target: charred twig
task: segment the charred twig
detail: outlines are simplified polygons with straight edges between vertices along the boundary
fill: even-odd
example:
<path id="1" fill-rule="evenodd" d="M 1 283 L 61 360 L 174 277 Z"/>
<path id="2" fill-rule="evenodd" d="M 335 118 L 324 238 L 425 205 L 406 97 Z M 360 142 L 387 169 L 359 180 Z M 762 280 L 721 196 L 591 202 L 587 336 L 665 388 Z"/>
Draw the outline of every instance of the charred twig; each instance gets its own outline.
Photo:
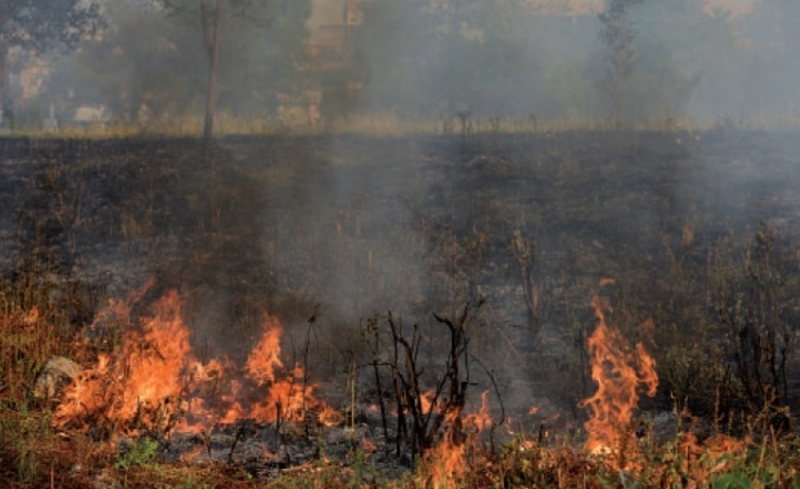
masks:
<path id="1" fill-rule="evenodd" d="M 381 376 L 379 368 L 382 364 L 379 357 L 382 348 L 381 341 L 380 332 L 377 325 L 378 320 L 376 316 L 372 316 L 367 320 L 367 324 L 362 329 L 362 334 L 369 339 L 372 348 L 373 358 L 371 364 L 373 369 L 378 397 L 378 405 L 380 410 L 382 427 L 385 440 L 389 439 L 386 411 Z"/>
<path id="2" fill-rule="evenodd" d="M 505 422 L 506 417 L 505 414 L 505 408 L 497 381 L 493 370 L 489 370 L 478 358 L 473 356 L 473 360 L 477 362 L 478 364 L 484 371 L 492 384 L 501 409 L 500 420 L 497 426 L 502 426 Z"/>
<path id="3" fill-rule="evenodd" d="M 243 424 L 238 424 L 235 431 L 233 441 L 227 457 L 229 465 L 234 462 L 233 458 L 233 454 L 238 443 L 244 436 L 245 432 L 245 428 Z M 210 447 L 209 449 L 209 456 L 210 454 Z"/>
<path id="4" fill-rule="evenodd" d="M 210 433 L 205 430 L 201 430 L 200 434 L 202 442 L 206 450 L 209 460 L 212 460 L 211 442 L 210 437 Z"/>
<path id="5" fill-rule="evenodd" d="M 396 455 L 399 457 L 401 453 L 402 442 L 407 430 L 405 416 L 405 404 L 403 394 L 401 387 L 401 378 L 398 371 L 399 359 L 399 351 L 397 337 L 397 329 L 394 323 L 391 311 L 388 312 L 388 322 L 391 329 L 393 340 L 393 359 L 391 363 L 396 404 L 397 416 L 398 415 L 396 445 Z"/>
<path id="6" fill-rule="evenodd" d="M 349 418 L 350 428 L 354 434 L 354 432 L 356 425 L 356 393 L 357 367 L 355 361 L 351 360 L 349 365 L 348 380 L 351 398 L 350 399 L 350 414 Z M 351 443 L 354 441 L 351 435 Z M 347 426 L 347 420 L 344 425 Z"/>
<path id="7" fill-rule="evenodd" d="M 307 322 L 308 325 L 306 333 L 306 338 L 304 352 L 303 365 L 308 366 L 308 361 L 310 345 L 310 338 L 312 330 L 319 316 L 319 303 L 315 307 L 314 312 Z M 307 409 L 306 402 L 306 394 L 308 386 L 308 368 L 303 368 L 302 401 L 302 414 L 305 419 Z M 307 441 L 310 436 L 310 432 L 308 423 L 304 423 L 305 427 L 305 437 Z"/>
<path id="8" fill-rule="evenodd" d="M 455 115 L 457 115 L 461 123 L 462 135 L 462 145 L 466 147 L 467 139 L 468 135 L 472 134 L 473 130 L 472 117 L 472 111 L 464 110 L 459 112 Z"/>
<path id="9" fill-rule="evenodd" d="M 536 252 L 536 244 L 533 238 L 523 238 L 522 233 L 518 228 L 513 233 L 513 237 L 511 243 L 511 249 L 518 263 L 521 275 L 529 326 L 534 334 L 538 334 L 539 328 L 539 287 L 535 278 L 534 271 Z"/>
<path id="10" fill-rule="evenodd" d="M 419 359 L 422 341 L 419 325 L 415 324 L 411 338 L 404 336 L 390 312 L 388 320 L 393 342 L 393 358 L 387 363 L 393 375 L 398 411 L 398 429 L 397 452 L 401 452 L 402 439 L 401 435 L 402 431 L 411 436 L 412 459 L 424 453 L 435 445 L 436 440 L 441 436 L 443 427 L 449 425 L 450 436 L 459 439 L 463 438 L 463 430 L 461 424 L 461 414 L 465 405 L 467 387 L 470 383 L 468 350 L 470 339 L 467 329 L 471 309 L 468 303 L 459 315 L 454 319 L 435 313 L 433 315 L 438 322 L 447 326 L 450 338 L 445 372 L 437 382 L 433 391 L 425 391 L 422 378 L 425 370 Z M 405 414 L 411 415 L 411 429 L 407 424 Z"/>

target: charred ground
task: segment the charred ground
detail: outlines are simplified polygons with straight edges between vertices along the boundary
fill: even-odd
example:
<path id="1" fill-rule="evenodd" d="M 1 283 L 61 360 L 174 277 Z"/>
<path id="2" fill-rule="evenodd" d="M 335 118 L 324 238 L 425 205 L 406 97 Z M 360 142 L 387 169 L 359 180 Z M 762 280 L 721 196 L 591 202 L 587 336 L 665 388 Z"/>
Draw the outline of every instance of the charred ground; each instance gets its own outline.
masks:
<path id="1" fill-rule="evenodd" d="M 434 380 L 442 345 L 432 311 L 454 318 L 467 302 L 477 306 L 471 352 L 486 368 L 470 379 L 469 402 L 479 404 L 481 391 L 496 387 L 508 415 L 523 419 L 533 406 L 540 408 L 533 418 L 569 433 L 584 419 L 577 403 L 592 393 L 584 344 L 595 323 L 590 301 L 603 277 L 615 280 L 602 291 L 616 311 L 608 319 L 633 341 L 642 341 L 656 358 L 661 382 L 658 396 L 643 407 L 654 412 L 678 407 L 708 418 L 761 409 L 766 404 L 796 407 L 800 390 L 797 337 L 800 314 L 800 252 L 796 245 L 799 227 L 800 139 L 793 133 L 718 130 L 707 132 L 580 132 L 367 138 L 352 136 L 228 137 L 206 147 L 194 139 L 69 140 L 3 139 L 0 188 L 2 271 L 9 281 L 32 275 L 71 287 L 50 299 L 64 302 L 73 323 L 89 323 L 105 297 L 122 297 L 154 276 L 157 290 L 178 289 L 187 301 L 194 349 L 204 355 L 242 361 L 252 346 L 263 309 L 286 324 L 288 360 L 305 360 L 311 377 L 321 383 L 321 396 L 336 407 L 345 408 L 349 364 L 357 363 L 359 403 L 374 403 L 377 395 L 369 366 L 373 353 L 364 333 L 368 324 L 386 324 L 387 313 L 430 332 L 421 352 Z"/>

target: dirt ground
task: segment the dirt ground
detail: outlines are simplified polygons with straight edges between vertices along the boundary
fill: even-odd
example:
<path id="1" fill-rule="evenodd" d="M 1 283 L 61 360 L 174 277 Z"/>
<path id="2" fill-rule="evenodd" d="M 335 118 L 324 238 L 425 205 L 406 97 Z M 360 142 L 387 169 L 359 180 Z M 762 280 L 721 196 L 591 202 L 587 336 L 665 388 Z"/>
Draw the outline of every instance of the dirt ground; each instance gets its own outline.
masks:
<path id="1" fill-rule="evenodd" d="M 373 317 L 381 324 L 390 310 L 407 328 L 416 323 L 427 332 L 425 349 L 434 379 L 441 345 L 432 311 L 451 316 L 466 303 L 476 305 L 472 349 L 483 368 L 474 367 L 471 402 L 492 385 L 485 372 L 493 372 L 508 415 L 525 415 L 532 405 L 540 408 L 536 416 L 569 424 L 583 418 L 577 402 L 591 393 L 584 345 L 595 319 L 589 301 L 598 292 L 615 308 L 610 321 L 634 341 L 641 341 L 656 356 L 662 381 L 658 396 L 644 405 L 648 409 L 670 409 L 670 395 L 683 395 L 695 411 L 708 409 L 713 386 L 701 386 L 690 379 L 737 372 L 737 327 L 720 319 L 741 297 L 748 298 L 748 272 L 765 240 L 769 242 L 769 280 L 775 290 L 776 323 L 755 324 L 758 331 L 780 330 L 785 360 L 785 400 L 796 405 L 800 387 L 797 357 L 796 291 L 800 256 L 795 245 L 800 234 L 800 141 L 798 133 L 721 131 L 700 133 L 588 132 L 389 138 L 287 136 L 224 138 L 207 148 L 194 139 L 47 140 L 0 139 L 0 270 L 6 278 L 29 268 L 44 269 L 52 279 L 82 284 L 91 307 L 76 309 L 76 320 L 87 320 L 106 297 L 123 297 L 153 276 L 159 291 L 176 288 L 188 299 L 195 351 L 240 361 L 252 347 L 262 309 L 278 316 L 287 328 L 285 355 L 298 360 L 309 340 L 308 368 L 332 404 L 340 403 L 350 360 L 366 365 L 371 353 L 363 338 L 364 325 Z M 359 379 L 359 392 L 366 403 L 375 392 L 367 369 Z M 602 278 L 614 278 L 614 285 L 599 287 Z M 318 315 L 310 332 L 308 318 Z"/>

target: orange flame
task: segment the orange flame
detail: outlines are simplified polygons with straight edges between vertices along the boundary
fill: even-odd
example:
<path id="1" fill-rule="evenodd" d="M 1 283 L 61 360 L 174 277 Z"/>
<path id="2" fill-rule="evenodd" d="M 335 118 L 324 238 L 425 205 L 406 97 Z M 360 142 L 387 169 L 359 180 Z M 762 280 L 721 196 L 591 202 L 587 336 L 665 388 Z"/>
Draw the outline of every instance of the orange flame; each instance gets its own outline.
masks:
<path id="1" fill-rule="evenodd" d="M 213 359 L 205 364 L 196 360 L 191 351 L 189 330 L 181 318 L 181 299 L 175 291 L 166 294 L 156 303 L 154 316 L 144 321 L 140 333 L 132 330 L 124 335 L 122 343 L 111 355 L 100 355 L 97 364 L 80 374 L 68 390 L 64 402 L 55 410 L 54 425 L 63 428 L 69 427 L 86 430 L 98 421 L 110 421 L 118 428 L 131 433 L 140 428 L 167 429 L 170 424 L 185 432 L 200 432 L 220 423 L 229 424 L 245 417 L 261 422 L 272 422 L 276 420 L 302 421 L 307 411 L 313 409 L 320 412 L 320 422 L 329 425 L 338 423 L 337 411 L 313 396 L 314 385 L 308 382 L 302 367 L 298 365 L 289 372 L 282 373 L 280 338 L 283 330 L 277 318 L 265 314 L 261 337 L 243 369 L 233 368 L 224 361 Z M 130 309 L 113 302 L 112 307 L 126 315 Z"/>
<path id="2" fill-rule="evenodd" d="M 462 409 L 458 407 L 451 407 L 445 414 L 446 427 L 444 438 L 426 454 L 424 462 L 429 474 L 430 486 L 440 488 L 457 488 L 459 481 L 468 469 L 465 457 L 468 448 L 474 444 L 479 433 L 492 425 L 492 420 L 489 411 L 487 399 L 489 391 L 485 391 L 482 395 L 481 407 L 477 413 L 468 414 L 462 418 Z"/>
<path id="3" fill-rule="evenodd" d="M 746 442 L 742 440 L 737 440 L 722 434 L 718 434 L 705 440 L 704 442 L 700 442 L 695 434 L 691 432 L 681 433 L 681 441 L 678 446 L 678 452 L 680 456 L 676 459 L 682 470 L 693 483 L 692 487 L 704 487 L 710 484 L 709 479 L 716 474 L 725 473 L 733 462 L 730 457 L 724 455 L 738 455 L 746 449 Z"/>
<path id="4" fill-rule="evenodd" d="M 478 412 L 470 414 L 465 417 L 465 421 L 466 425 L 473 428 L 476 432 L 480 432 L 492 426 L 492 419 L 489 411 L 487 398 L 489 393 L 488 389 L 481 394 L 481 406 Z"/>
<path id="5" fill-rule="evenodd" d="M 435 404 L 434 401 L 436 393 L 432 390 L 422 392 L 419 399 L 421 408 L 421 414 L 427 414 L 434 410 L 438 413 L 438 409 Z"/>
<path id="6" fill-rule="evenodd" d="M 283 366 L 280 356 L 281 351 L 280 342 L 280 338 L 284 330 L 277 319 L 265 314 L 264 323 L 262 324 L 263 334 L 261 339 L 248 358 L 245 368 L 245 370 L 249 377 L 261 385 L 275 381 L 275 369 Z"/>
<path id="7" fill-rule="evenodd" d="M 619 332 L 608 327 L 599 298 L 595 296 L 592 301 L 599 323 L 588 341 L 588 347 L 591 358 L 591 376 L 598 386 L 597 392 L 591 397 L 582 401 L 579 406 L 588 408 L 590 418 L 584 425 L 589 437 L 584 446 L 593 453 L 614 452 L 627 444 L 622 433 L 630 424 L 633 413 L 638 404 L 639 396 L 637 391 L 640 386 L 646 387 L 648 396 L 652 397 L 656 394 L 658 379 L 655 369 L 655 362 L 647 353 L 641 344 L 637 344 L 635 354 L 631 353 L 625 340 Z"/>
<path id="8" fill-rule="evenodd" d="M 426 454 L 425 464 L 430 474 L 431 487 L 455 489 L 459 479 L 466 469 L 464 461 L 465 445 L 461 428 L 461 408 L 452 408 L 445 415 L 447 426 L 445 435 L 441 441 Z"/>
<path id="9" fill-rule="evenodd" d="M 55 415 L 55 425 L 83 424 L 82 428 L 88 428 L 92 419 L 106 419 L 116 423 L 131 425 L 136 420 L 153 429 L 156 423 L 165 422 L 178 414 L 181 409 L 176 400 L 184 393 L 183 373 L 187 356 L 190 352 L 189 335 L 180 318 L 180 301 L 176 292 L 170 292 L 156 304 L 156 315 L 143 323 L 141 335 L 130 331 L 123 337 L 121 351 L 114 359 L 101 355 L 96 366 L 79 374 L 66 396 L 65 402 L 58 406 Z"/>

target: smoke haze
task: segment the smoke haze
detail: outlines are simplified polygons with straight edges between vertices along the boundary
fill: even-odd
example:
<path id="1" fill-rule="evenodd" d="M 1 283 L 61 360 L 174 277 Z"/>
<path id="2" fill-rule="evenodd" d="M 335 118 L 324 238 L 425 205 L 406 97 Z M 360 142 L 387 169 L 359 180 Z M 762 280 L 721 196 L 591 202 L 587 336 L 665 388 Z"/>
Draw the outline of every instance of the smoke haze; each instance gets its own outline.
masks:
<path id="1" fill-rule="evenodd" d="M 602 2 L 530 2 L 523 0 L 471 0 L 467 2 L 319 0 L 312 2 L 259 2 L 225 34 L 221 47 L 219 114 L 230 119 L 255 117 L 298 128 L 343 124 L 359 117 L 387 117 L 409 121 L 450 119 L 465 111 L 482 118 L 502 117 L 517 124 L 548 121 L 598 127 L 608 122 L 613 106 L 608 97 L 609 46 L 600 40 Z M 797 49 L 796 6 L 787 0 L 725 3 L 696 0 L 664 0 L 631 5 L 625 19 L 634 35 L 629 45 L 634 57 L 630 75 L 624 79 L 622 117 L 627 124 L 663 127 L 673 121 L 706 126 L 731 122 L 754 125 L 779 122 L 796 118 L 798 69 L 792 55 Z M 186 124 L 186 120 L 202 115 L 208 67 L 198 18 L 187 15 L 166 15 L 158 2 L 106 2 L 103 9 L 109 27 L 72 54 L 43 59 L 30 52 L 14 54 L 9 103 L 17 123 L 39 125 L 52 104 L 59 119 L 71 120 L 78 106 L 104 106 L 112 121 L 127 124 Z"/>
<path id="2" fill-rule="evenodd" d="M 514 409 L 527 412 L 534 391 L 546 417 L 559 411 L 547 403 L 573 408 L 586 391 L 582 347 L 593 315 L 586 307 L 601 278 L 612 277 L 623 283 L 611 293 L 631 314 L 617 318 L 630 333 L 651 316 L 669 326 L 641 340 L 685 348 L 713 313 L 710 284 L 686 280 L 682 270 L 712 270 L 719 249 L 744 257 L 737 246 L 766 219 L 790 241 L 796 237 L 796 141 L 781 132 L 763 136 L 759 129 L 794 127 L 799 115 L 800 4 L 793 0 L 726 3 L 695 0 L 632 1 L 616 25 L 597 15 L 617 3 L 504 0 L 255 1 L 242 17 L 233 17 L 219 49 L 217 131 L 224 134 L 268 132 L 262 139 L 223 135 L 205 147 L 193 139 L 143 139 L 121 154 L 109 141 L 90 151 L 66 145 L 63 160 L 41 149 L 41 167 L 12 162 L 0 168 L 3 175 L 24 180 L 32 189 L 27 201 L 16 195 L 8 204 L 56 214 L 45 227 L 35 225 L 33 213 L 0 212 L 5 229 L 23 229 L 26 241 L 10 250 L 37 250 L 53 245 L 78 257 L 63 266 L 93 281 L 124 269 L 126 277 L 109 279 L 114 292 L 125 293 L 149 275 L 192 296 L 192 324 L 209 355 L 246 353 L 264 303 L 286 323 L 290 351 L 297 357 L 312 336 L 317 372 L 342 376 L 348 360 L 370 356 L 363 339 L 369 320 L 385 323 L 390 310 L 410 329 L 413 323 L 439 334 L 431 310 L 454 317 L 467 302 L 475 306 L 476 341 Z M 52 111 L 61 128 L 83 129 L 89 124 L 74 117 L 82 107 L 109 115 L 90 121 L 125 134 L 195 134 L 206 108 L 209 55 L 199 17 L 167 12 L 161 2 L 103 2 L 108 28 L 68 54 L 12 52 L 7 105 L 15 129 L 39 128 Z M 665 304 L 688 304 L 701 296 L 707 302 L 675 312 Z M 61 209 L 69 202 L 81 202 L 71 222 Z M 432 342 L 425 353 L 435 358 L 438 346 Z M 414 137 L 395 137 L 407 126 Z M 378 136 L 353 135 L 360 128 Z M 114 164 L 108 176 L 97 168 Z"/>

